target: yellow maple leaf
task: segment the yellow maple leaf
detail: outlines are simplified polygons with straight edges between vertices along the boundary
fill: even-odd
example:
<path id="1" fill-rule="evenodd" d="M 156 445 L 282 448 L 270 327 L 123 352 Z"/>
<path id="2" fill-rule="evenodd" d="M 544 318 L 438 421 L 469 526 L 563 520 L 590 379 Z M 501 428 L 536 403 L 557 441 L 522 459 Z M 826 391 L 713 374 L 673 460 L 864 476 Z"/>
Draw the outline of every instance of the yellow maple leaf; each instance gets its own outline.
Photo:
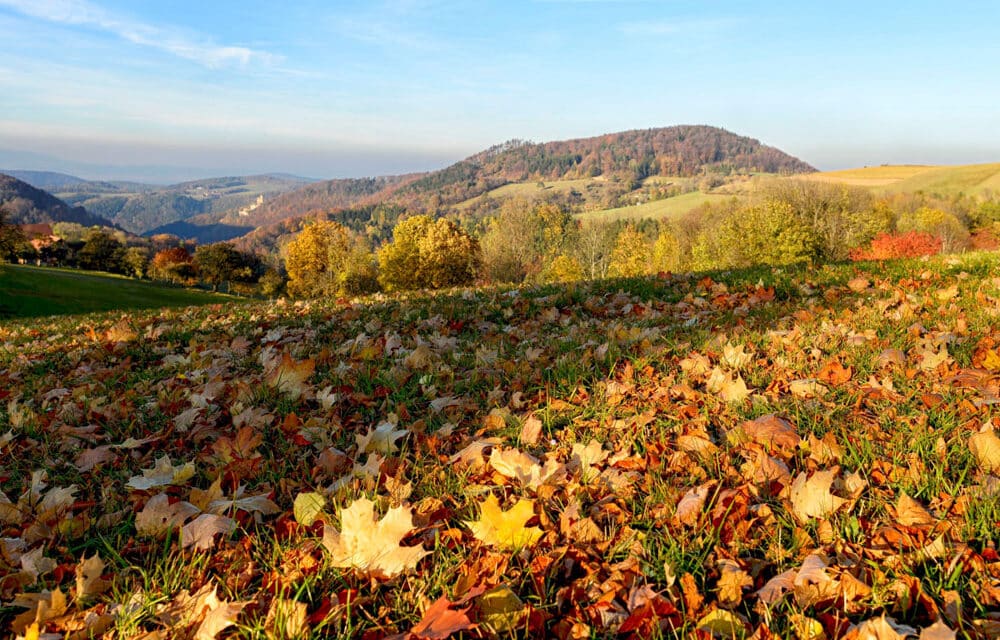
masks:
<path id="1" fill-rule="evenodd" d="M 136 490 L 146 490 L 156 487 L 170 485 L 181 485 L 195 475 L 195 467 L 192 461 L 177 466 L 173 466 L 168 455 L 164 455 L 156 460 L 155 466 L 151 469 L 142 469 L 142 476 L 132 476 L 125 485 Z"/>
<path id="2" fill-rule="evenodd" d="M 416 566 L 420 559 L 429 553 L 420 546 L 404 547 L 400 545 L 401 540 L 414 528 L 412 510 L 408 507 L 391 507 L 380 521 L 376 518 L 373 502 L 362 497 L 340 512 L 341 531 L 329 526 L 324 527 L 323 544 L 332 555 L 333 567 L 358 569 L 374 577 L 390 578 Z"/>
<path id="3" fill-rule="evenodd" d="M 315 361 L 311 359 L 295 362 L 287 352 L 282 354 L 281 362 L 271 368 L 266 377 L 267 383 L 271 386 L 295 399 L 299 398 L 306 388 L 308 379 L 312 376 L 315 368 Z"/>
<path id="4" fill-rule="evenodd" d="M 491 494 L 482 505 L 479 521 L 465 521 L 477 539 L 485 544 L 506 549 L 517 549 L 534 545 L 543 534 L 542 530 L 537 527 L 525 527 L 527 521 L 534 516 L 534 502 L 523 498 L 506 512 L 502 511 L 497 498 Z"/>
<path id="5" fill-rule="evenodd" d="M 790 489 L 790 498 L 794 515 L 802 522 L 807 522 L 812 518 L 823 518 L 833 513 L 848 501 L 832 494 L 830 488 L 840 470 L 838 466 L 827 470 L 815 472 L 811 478 L 804 472 L 800 473 L 794 480 Z"/>
<path id="6" fill-rule="evenodd" d="M 1000 472 L 1000 440 L 995 433 L 991 424 L 984 425 L 984 428 L 969 438 L 968 442 L 970 449 L 976 458 L 983 470 L 988 473 Z"/>

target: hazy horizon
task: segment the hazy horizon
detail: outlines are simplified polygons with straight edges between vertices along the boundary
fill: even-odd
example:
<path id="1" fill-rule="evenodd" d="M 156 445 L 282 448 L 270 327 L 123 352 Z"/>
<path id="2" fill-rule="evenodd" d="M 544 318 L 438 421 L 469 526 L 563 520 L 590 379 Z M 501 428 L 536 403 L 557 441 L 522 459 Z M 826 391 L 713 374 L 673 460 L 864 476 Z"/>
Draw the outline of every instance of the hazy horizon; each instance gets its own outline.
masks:
<path id="1" fill-rule="evenodd" d="M 320 179 L 406 173 L 440 168 L 512 137 L 542 142 L 678 124 L 707 124 L 758 139 L 824 170 L 880 164 L 967 164 L 1000 160 L 1000 85 L 992 81 L 1000 51 L 992 32 L 1000 7 L 976 1 L 946 9 L 929 2 L 844 4 L 804 8 L 798 4 L 723 2 L 707 7 L 640 0 L 547 0 L 476 4 L 429 0 L 327 3 L 303 2 L 277 8 L 266 2 L 138 4 L 121 0 L 0 0 L 0 168 L 72 172 L 85 178 L 171 182 L 208 176 L 281 172 Z"/>

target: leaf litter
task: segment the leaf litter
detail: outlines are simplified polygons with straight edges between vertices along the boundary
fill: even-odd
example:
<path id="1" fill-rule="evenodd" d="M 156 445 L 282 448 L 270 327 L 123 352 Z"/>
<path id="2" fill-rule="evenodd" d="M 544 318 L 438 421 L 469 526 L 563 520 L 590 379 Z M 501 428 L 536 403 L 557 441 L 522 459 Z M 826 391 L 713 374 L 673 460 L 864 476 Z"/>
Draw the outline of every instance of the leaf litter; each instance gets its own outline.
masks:
<path id="1" fill-rule="evenodd" d="M 852 265 L 808 271 L 734 273 L 724 279 L 680 276 L 504 291 L 481 290 L 363 301 L 273 303 L 7 323 L 0 328 L 0 619 L 13 637 L 341 637 L 386 638 L 502 637 L 987 638 L 1000 636 L 1000 486 L 995 407 L 999 402 L 1000 285 L 984 264 L 913 263 L 890 269 Z"/>

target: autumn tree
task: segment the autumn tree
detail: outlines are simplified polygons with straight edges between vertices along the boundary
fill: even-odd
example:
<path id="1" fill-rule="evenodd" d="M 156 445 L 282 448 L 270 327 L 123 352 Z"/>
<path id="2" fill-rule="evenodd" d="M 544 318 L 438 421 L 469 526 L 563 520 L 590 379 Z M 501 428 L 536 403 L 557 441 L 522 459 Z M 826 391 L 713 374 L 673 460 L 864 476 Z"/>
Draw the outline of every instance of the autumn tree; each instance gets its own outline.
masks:
<path id="1" fill-rule="evenodd" d="M 657 272 L 673 272 L 682 270 L 684 258 L 680 240 L 674 229 L 669 226 L 662 226 L 653 245 L 651 254 L 651 266 Z"/>
<path id="2" fill-rule="evenodd" d="M 150 252 L 148 248 L 139 246 L 134 246 L 126 249 L 123 255 L 122 264 L 125 271 L 128 275 L 141 279 L 148 274 L 150 263 Z"/>
<path id="3" fill-rule="evenodd" d="M 578 259 L 570 255 L 563 254 L 559 254 L 547 262 L 541 274 L 541 280 L 544 282 L 572 282 L 584 279 L 584 270 Z"/>
<path id="4" fill-rule="evenodd" d="M 195 270 L 192 256 L 186 248 L 180 246 L 163 249 L 156 253 L 152 261 L 150 269 L 150 275 L 155 278 L 177 283 L 185 283 L 195 276 Z"/>
<path id="5" fill-rule="evenodd" d="M 902 213 L 896 223 L 897 231 L 904 233 L 912 231 L 932 234 L 941 240 L 943 252 L 952 252 L 967 248 L 969 241 L 969 232 L 963 223 L 953 214 L 934 208 L 923 206 L 914 211 Z"/>
<path id="6" fill-rule="evenodd" d="M 517 283 L 531 279 L 542 271 L 544 265 L 566 250 L 570 243 L 577 228 L 570 215 L 558 206 L 548 203 L 534 204 L 525 199 L 516 198 L 505 201 L 495 215 L 489 219 L 486 230 L 480 239 L 483 258 L 483 272 L 486 278 L 493 282 L 506 282 Z"/>
<path id="7" fill-rule="evenodd" d="M 5 209 L 0 208 L 0 261 L 5 261 L 13 259 L 15 257 L 18 247 L 25 242 L 25 237 L 20 227 L 9 221 L 9 215 Z"/>
<path id="8" fill-rule="evenodd" d="M 812 230 L 798 219 L 789 203 L 775 200 L 744 206 L 731 212 L 715 226 L 703 230 L 699 235 L 692 252 L 693 269 L 700 270 L 766 265 L 777 266 L 811 262 L 814 256 L 815 236 Z"/>
<path id="9" fill-rule="evenodd" d="M 408 290 L 422 288 L 441 288 L 470 284 L 475 279 L 481 264 L 480 244 L 452 221 L 444 219 L 434 220 L 428 216 L 420 215 L 403 220 L 394 228 L 392 243 L 382 246 L 378 253 L 379 271 L 379 281 L 387 291 Z"/>
<path id="10" fill-rule="evenodd" d="M 295 297 L 358 295 L 376 290 L 376 278 L 373 258 L 370 253 L 351 232 L 339 223 L 325 220 L 317 220 L 304 227 L 286 247 L 285 265 L 289 278 L 287 287 L 289 294 Z"/>
<path id="11" fill-rule="evenodd" d="M 584 223 L 579 229 L 575 239 L 574 255 L 582 267 L 585 277 L 592 280 L 606 277 L 617 236 L 617 230 L 614 224 L 608 222 L 593 220 Z"/>
<path id="12" fill-rule="evenodd" d="M 628 225 L 619 232 L 611 257 L 608 272 L 611 277 L 632 277 L 647 274 L 652 271 L 652 252 L 646 237 L 632 226 Z"/>

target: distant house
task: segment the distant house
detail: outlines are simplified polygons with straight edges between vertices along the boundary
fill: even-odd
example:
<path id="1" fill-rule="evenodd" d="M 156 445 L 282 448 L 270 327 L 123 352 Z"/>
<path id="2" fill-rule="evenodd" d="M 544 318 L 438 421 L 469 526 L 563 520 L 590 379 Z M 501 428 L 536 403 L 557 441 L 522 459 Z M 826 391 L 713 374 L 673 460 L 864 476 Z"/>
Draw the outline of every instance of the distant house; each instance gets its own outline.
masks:
<path id="1" fill-rule="evenodd" d="M 33 223 L 20 225 L 25 237 L 35 250 L 37 256 L 35 259 L 36 264 L 41 265 L 43 262 L 50 265 L 58 264 L 58 254 L 54 249 L 63 242 L 62 238 L 55 235 L 51 225 L 46 223 Z"/>

